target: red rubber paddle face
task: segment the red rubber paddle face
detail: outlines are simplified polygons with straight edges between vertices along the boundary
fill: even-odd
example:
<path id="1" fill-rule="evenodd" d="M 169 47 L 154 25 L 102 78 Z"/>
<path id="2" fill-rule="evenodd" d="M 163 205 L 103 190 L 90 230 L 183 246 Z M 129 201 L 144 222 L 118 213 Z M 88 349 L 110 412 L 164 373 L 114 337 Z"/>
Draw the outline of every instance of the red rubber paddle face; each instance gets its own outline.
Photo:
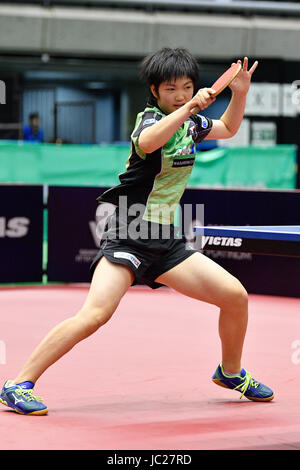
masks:
<path id="1" fill-rule="evenodd" d="M 224 90 L 234 79 L 237 76 L 241 69 L 241 64 L 233 64 L 232 66 L 225 71 L 211 87 L 215 90 L 215 92 L 213 96 L 216 96 Z"/>

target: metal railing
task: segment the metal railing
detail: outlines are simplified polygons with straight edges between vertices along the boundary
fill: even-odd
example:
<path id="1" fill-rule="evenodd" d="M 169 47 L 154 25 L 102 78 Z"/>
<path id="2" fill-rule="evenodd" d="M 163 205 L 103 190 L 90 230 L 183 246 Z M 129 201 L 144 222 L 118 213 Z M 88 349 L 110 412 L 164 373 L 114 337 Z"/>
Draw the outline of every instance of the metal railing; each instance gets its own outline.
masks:
<path id="1" fill-rule="evenodd" d="M 232 0 L 139 0 L 27 0 L 5 0 L 0 3 L 7 3 L 11 4 L 15 3 L 32 4 L 36 4 L 48 7 L 51 6 L 65 6 L 63 5 L 73 6 L 114 7 L 121 8 L 138 8 L 144 10 L 157 10 L 161 9 L 165 10 L 190 11 L 210 11 L 215 13 L 220 12 L 247 14 L 263 14 L 296 16 L 300 14 L 300 5 L 299 0 L 291 1 L 278 1 Z"/>
<path id="2" fill-rule="evenodd" d="M 0 123 L 0 139 L 9 140 L 22 140 L 23 136 L 23 124 L 21 123 Z"/>

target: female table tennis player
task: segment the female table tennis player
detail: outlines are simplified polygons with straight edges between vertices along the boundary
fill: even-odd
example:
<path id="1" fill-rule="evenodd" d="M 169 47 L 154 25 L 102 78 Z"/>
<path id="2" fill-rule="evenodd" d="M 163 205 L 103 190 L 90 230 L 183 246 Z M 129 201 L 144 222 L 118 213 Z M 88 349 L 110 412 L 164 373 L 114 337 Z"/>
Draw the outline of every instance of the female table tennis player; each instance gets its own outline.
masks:
<path id="1" fill-rule="evenodd" d="M 242 69 L 230 85 L 232 96 L 229 105 L 219 120 L 212 120 L 194 113 L 205 110 L 215 99 L 213 88 L 202 88 L 194 95 L 198 80 L 198 64 L 188 50 L 164 48 L 146 57 L 141 64 L 141 74 L 148 81 L 150 96 L 145 110 L 138 115 L 131 139 L 132 147 L 126 170 L 120 177 L 120 184 L 101 195 L 98 203 L 109 202 L 118 206 L 110 220 L 107 235 L 92 266 L 93 277 L 85 303 L 76 315 L 57 325 L 36 348 L 14 380 L 6 380 L 0 396 L 2 403 L 23 414 L 39 415 L 48 413 L 46 405 L 33 392 L 34 384 L 46 369 L 60 358 L 79 342 L 96 331 L 110 319 L 123 296 L 131 285 L 140 281 L 154 289 L 163 285 L 168 286 L 185 295 L 215 305 L 220 309 L 219 332 L 222 348 L 221 361 L 212 377 L 216 384 L 238 391 L 250 400 L 269 401 L 273 399 L 273 391 L 256 380 L 242 366 L 242 349 L 247 326 L 247 293 L 239 281 L 210 259 L 197 251 L 186 249 L 183 239 L 176 237 L 173 223 L 174 209 L 178 203 L 187 184 L 195 159 L 194 144 L 206 139 L 224 139 L 232 137 L 238 130 L 244 114 L 246 97 L 257 62 L 248 70 L 248 59 L 239 62 Z M 137 238 L 130 234 L 129 224 L 132 220 L 128 213 L 120 214 L 120 198 L 126 196 L 129 210 L 132 204 L 139 203 L 144 208 L 140 225 L 141 236 Z M 168 237 L 164 237 L 163 230 L 166 226 L 170 229 Z M 124 237 L 120 235 L 123 230 L 128 234 Z"/>

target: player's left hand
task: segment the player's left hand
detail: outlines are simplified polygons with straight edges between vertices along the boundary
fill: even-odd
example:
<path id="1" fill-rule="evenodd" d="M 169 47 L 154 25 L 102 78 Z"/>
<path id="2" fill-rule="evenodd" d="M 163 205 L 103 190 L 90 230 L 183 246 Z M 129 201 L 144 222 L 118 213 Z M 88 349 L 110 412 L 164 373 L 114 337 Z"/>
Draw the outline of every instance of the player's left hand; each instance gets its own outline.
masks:
<path id="1" fill-rule="evenodd" d="M 243 65 L 241 60 L 238 60 L 237 63 L 241 64 L 242 68 L 235 79 L 233 80 L 229 86 L 232 91 L 236 94 L 245 94 L 247 93 L 249 89 L 252 76 L 258 65 L 258 61 L 255 61 L 251 68 L 248 71 L 248 58 L 244 56 Z"/>

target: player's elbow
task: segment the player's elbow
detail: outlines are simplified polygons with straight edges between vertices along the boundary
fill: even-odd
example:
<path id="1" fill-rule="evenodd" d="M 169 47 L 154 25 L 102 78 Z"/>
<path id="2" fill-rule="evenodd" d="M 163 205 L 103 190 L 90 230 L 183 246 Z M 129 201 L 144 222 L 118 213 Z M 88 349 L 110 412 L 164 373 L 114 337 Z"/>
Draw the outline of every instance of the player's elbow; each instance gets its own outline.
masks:
<path id="1" fill-rule="evenodd" d="M 238 131 L 238 129 L 227 126 L 224 126 L 224 139 L 228 139 L 234 137 Z"/>
<path id="2" fill-rule="evenodd" d="M 148 145 L 143 142 L 139 142 L 139 147 L 143 153 L 148 154 L 152 152 L 152 150 L 151 146 Z"/>
<path id="3" fill-rule="evenodd" d="M 154 152 L 156 149 L 155 145 L 153 145 L 153 141 L 149 139 L 142 136 L 141 135 L 138 144 L 140 149 L 146 154 L 148 154 Z"/>
<path id="4" fill-rule="evenodd" d="M 228 129 L 228 137 L 226 138 L 231 138 L 235 136 L 237 134 L 238 130 L 239 129 L 233 130 Z"/>

